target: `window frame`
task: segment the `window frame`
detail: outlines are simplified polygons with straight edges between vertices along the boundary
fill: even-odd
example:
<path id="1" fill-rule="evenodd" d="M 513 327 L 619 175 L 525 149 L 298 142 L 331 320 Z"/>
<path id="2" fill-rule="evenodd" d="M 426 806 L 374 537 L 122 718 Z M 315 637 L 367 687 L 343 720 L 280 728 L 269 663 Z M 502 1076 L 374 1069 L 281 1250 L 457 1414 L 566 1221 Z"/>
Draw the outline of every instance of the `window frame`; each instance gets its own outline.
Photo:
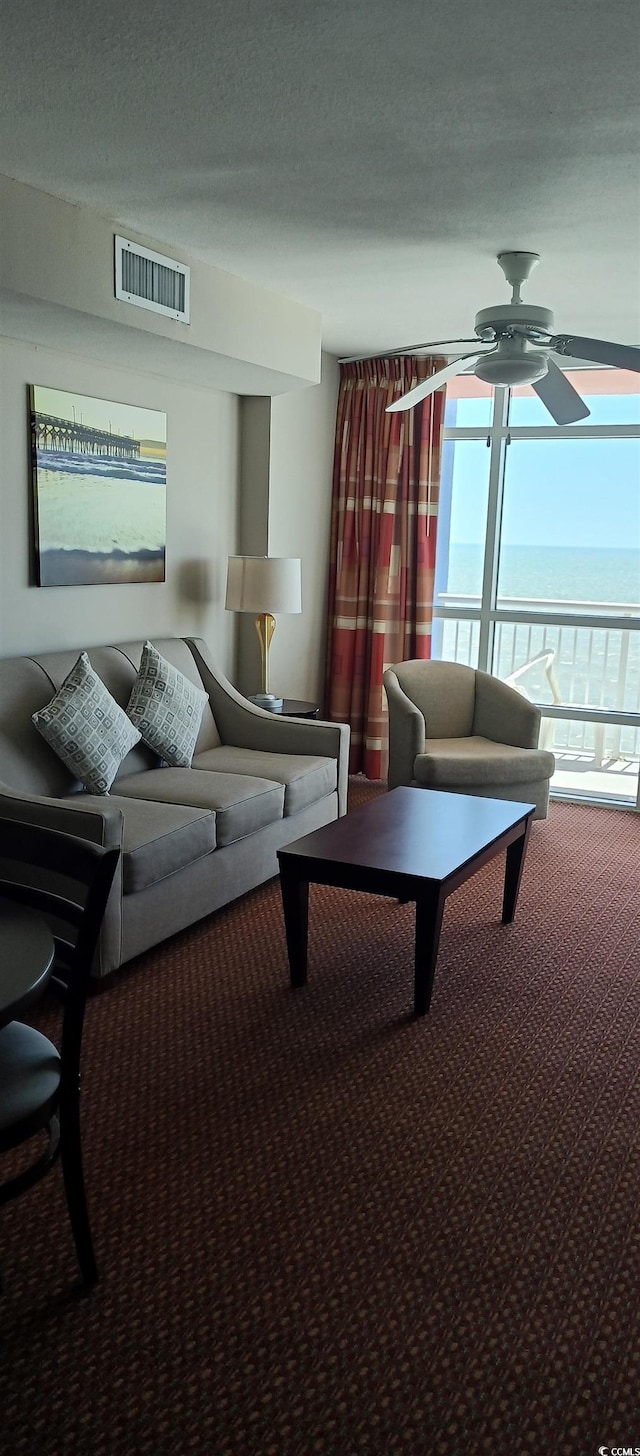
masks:
<path id="1" fill-rule="evenodd" d="M 442 441 L 484 440 L 490 451 L 487 516 L 480 607 L 458 607 L 441 604 L 434 598 L 433 621 L 460 621 L 479 624 L 478 669 L 492 672 L 496 629 L 499 623 L 577 627 L 640 632 L 640 617 L 597 612 L 512 610 L 497 606 L 497 591 L 501 525 L 508 447 L 514 441 L 554 439 L 605 440 L 640 439 L 640 425 L 582 424 L 578 426 L 532 425 L 513 426 L 509 424 L 510 389 L 495 386 L 490 426 L 443 426 Z M 563 704 L 537 703 L 546 717 L 572 721 L 635 727 L 640 730 L 640 713 Z M 640 813 L 640 771 L 636 801 L 573 794 L 566 790 L 553 789 L 553 797 L 635 810 Z"/>

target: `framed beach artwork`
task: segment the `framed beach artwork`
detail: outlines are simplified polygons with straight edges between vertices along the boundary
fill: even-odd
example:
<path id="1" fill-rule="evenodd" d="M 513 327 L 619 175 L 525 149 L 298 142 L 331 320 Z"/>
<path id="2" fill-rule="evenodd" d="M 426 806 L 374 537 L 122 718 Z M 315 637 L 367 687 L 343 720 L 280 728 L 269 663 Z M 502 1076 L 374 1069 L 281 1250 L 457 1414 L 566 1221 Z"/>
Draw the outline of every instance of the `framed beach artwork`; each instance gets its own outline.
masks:
<path id="1" fill-rule="evenodd" d="M 40 587 L 121 583 L 158 582 L 165 581 L 166 513 L 166 413 L 104 400 L 32 384 L 29 391 L 33 475 L 36 583 Z"/>

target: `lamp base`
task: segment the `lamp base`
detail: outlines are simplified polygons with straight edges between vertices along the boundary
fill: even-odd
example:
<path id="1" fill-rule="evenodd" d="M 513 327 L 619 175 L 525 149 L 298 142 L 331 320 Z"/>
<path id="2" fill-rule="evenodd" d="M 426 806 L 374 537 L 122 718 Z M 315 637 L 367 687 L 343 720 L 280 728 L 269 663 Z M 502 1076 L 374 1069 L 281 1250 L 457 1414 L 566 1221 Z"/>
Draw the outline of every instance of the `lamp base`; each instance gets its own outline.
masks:
<path id="1" fill-rule="evenodd" d="M 269 711 L 273 711 L 280 710 L 283 705 L 283 698 L 274 695 L 270 693 L 260 693 L 249 696 L 249 701 L 260 707 Z"/>

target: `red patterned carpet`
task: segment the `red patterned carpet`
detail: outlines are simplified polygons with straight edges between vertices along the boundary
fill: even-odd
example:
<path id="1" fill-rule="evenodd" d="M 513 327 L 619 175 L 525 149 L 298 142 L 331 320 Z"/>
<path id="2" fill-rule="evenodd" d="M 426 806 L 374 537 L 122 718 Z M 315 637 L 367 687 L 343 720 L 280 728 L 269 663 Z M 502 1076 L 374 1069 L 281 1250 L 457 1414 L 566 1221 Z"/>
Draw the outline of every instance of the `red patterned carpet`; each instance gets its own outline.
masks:
<path id="1" fill-rule="evenodd" d="M 411 1017 L 413 910 L 388 900 L 315 887 L 311 892 L 309 985 L 290 991 L 278 888 L 274 882 L 141 959 L 89 1005 L 85 1041 L 84 1139 L 89 1190 L 102 1282 L 89 1297 L 72 1296 L 76 1272 L 59 1171 L 1 1213 L 1 1448 L 12 1456 L 184 1456 L 474 1456 L 478 1453 L 595 1456 L 600 1445 L 640 1446 L 640 1119 L 638 878 L 640 819 L 629 813 L 555 804 L 548 822 L 534 825 L 515 924 L 500 926 L 502 863 L 494 862 L 447 901 L 431 1014 L 419 1023 Z M 59 1012 L 46 1006 L 39 1024 L 54 1029 Z M 378 789 L 352 786 L 352 804 Z"/>

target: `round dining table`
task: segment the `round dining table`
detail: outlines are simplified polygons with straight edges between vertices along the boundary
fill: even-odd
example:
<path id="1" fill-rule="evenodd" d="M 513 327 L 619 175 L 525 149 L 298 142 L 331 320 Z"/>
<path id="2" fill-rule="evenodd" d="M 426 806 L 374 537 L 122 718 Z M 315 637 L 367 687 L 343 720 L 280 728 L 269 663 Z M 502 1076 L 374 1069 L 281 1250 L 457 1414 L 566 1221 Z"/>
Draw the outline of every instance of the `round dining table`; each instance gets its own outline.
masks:
<path id="1" fill-rule="evenodd" d="M 52 932 L 42 915 L 30 908 L 0 897 L 0 1027 L 24 1013 L 25 1009 L 41 995 L 51 975 L 55 949 Z"/>

